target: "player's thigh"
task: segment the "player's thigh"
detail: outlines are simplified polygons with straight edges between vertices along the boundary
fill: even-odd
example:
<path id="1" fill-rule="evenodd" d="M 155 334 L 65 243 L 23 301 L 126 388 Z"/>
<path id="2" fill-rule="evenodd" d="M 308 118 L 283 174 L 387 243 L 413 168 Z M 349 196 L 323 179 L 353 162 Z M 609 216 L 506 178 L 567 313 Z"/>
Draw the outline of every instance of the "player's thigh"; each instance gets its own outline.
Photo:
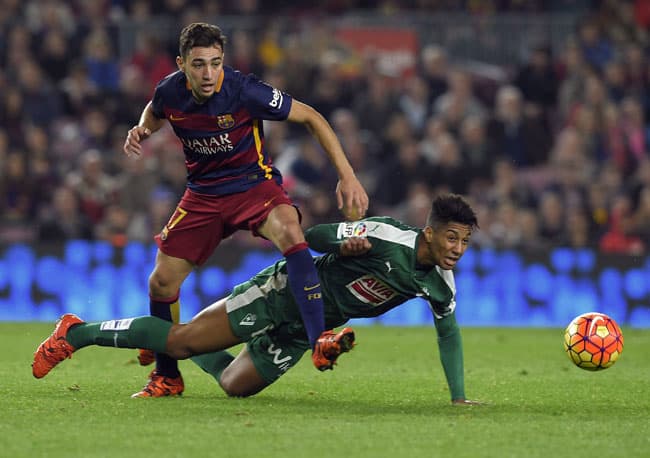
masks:
<path id="1" fill-rule="evenodd" d="M 174 326 L 170 332 L 167 342 L 167 350 L 170 355 L 178 359 L 183 359 L 194 355 L 224 350 L 242 342 L 240 338 L 234 335 L 226 310 L 226 300 L 222 299 L 202 310 L 188 324 Z"/>
<path id="2" fill-rule="evenodd" d="M 259 392 L 269 385 L 270 383 L 265 380 L 258 371 L 253 362 L 247 347 L 244 347 L 238 355 L 223 372 L 219 380 L 219 384 L 227 395 L 238 397 L 244 397 L 253 395 Z"/>
<path id="3" fill-rule="evenodd" d="M 309 347 L 309 343 L 306 339 L 287 335 L 282 336 L 277 333 L 271 332 L 256 336 L 247 342 L 246 349 L 251 361 L 259 375 L 267 384 L 271 384 L 278 379 L 298 363 L 302 356 Z"/>
<path id="4" fill-rule="evenodd" d="M 299 213 L 294 206 L 286 204 L 282 204 L 273 208 L 266 218 L 264 222 L 259 226 L 258 231 L 261 235 L 268 239 L 282 252 L 297 244 L 305 241 L 304 235 L 300 223 Z"/>

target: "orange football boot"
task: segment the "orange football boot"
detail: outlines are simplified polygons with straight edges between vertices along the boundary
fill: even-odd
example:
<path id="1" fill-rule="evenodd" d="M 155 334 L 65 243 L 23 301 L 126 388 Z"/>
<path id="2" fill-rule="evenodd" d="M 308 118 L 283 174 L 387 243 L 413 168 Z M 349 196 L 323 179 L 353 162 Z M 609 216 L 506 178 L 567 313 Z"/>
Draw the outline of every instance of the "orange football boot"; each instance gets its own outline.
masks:
<path id="1" fill-rule="evenodd" d="M 347 327 L 335 334 L 332 330 L 324 331 L 318 339 L 312 354 L 312 361 L 315 367 L 320 371 L 331 370 L 336 363 L 337 358 L 343 353 L 350 351 L 355 346 L 355 335 L 352 328 Z"/>
<path id="2" fill-rule="evenodd" d="M 39 346 L 34 354 L 34 359 L 32 365 L 32 370 L 34 378 L 41 378 L 48 374 L 56 365 L 67 358 L 70 358 L 75 349 L 66 339 L 66 334 L 71 326 L 84 323 L 80 318 L 73 314 L 64 314 L 58 321 L 52 334 L 44 341 Z"/>
<path id="3" fill-rule="evenodd" d="M 139 352 L 137 358 L 141 366 L 147 366 L 155 362 L 155 354 L 156 353 L 151 350 L 145 349 L 139 349 Z"/>
<path id="4" fill-rule="evenodd" d="M 148 383 L 145 385 L 141 391 L 135 393 L 130 397 L 135 398 L 160 397 L 181 395 L 184 390 L 184 383 L 181 375 L 175 378 L 159 375 L 155 369 L 150 374 Z"/>

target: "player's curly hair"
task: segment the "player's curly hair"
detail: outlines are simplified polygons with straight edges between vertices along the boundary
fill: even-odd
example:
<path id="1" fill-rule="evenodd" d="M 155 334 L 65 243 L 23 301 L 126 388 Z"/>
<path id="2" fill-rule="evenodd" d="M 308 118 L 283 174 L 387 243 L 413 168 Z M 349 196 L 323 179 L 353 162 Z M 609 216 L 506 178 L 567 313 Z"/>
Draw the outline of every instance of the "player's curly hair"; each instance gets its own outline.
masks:
<path id="1" fill-rule="evenodd" d="M 446 224 L 453 222 L 469 225 L 472 230 L 479 228 L 477 217 L 474 211 L 470 205 L 462 196 L 455 194 L 445 194 L 438 196 L 433 200 L 431 210 L 427 219 L 427 225 L 435 228 L 441 224 Z"/>
<path id="2" fill-rule="evenodd" d="M 218 44 L 224 51 L 226 42 L 226 37 L 218 26 L 201 22 L 192 23 L 183 28 L 180 34 L 179 43 L 179 50 L 180 56 L 184 59 L 193 47 L 210 47 Z"/>

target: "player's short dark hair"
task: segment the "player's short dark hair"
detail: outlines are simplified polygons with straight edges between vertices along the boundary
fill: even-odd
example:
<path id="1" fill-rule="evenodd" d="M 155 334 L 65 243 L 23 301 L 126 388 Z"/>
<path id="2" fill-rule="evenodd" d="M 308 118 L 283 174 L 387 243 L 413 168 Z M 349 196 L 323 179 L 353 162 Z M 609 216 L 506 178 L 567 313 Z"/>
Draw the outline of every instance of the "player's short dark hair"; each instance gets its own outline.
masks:
<path id="1" fill-rule="evenodd" d="M 188 55 L 191 49 L 195 47 L 211 47 L 217 44 L 224 50 L 226 41 L 226 37 L 218 26 L 201 22 L 192 23 L 183 28 L 180 34 L 179 43 L 179 52 L 181 57 L 184 58 Z"/>
<path id="2" fill-rule="evenodd" d="M 478 221 L 475 213 L 471 206 L 462 196 L 455 194 L 445 194 L 437 196 L 433 201 L 431 209 L 427 219 L 427 225 L 434 227 L 452 222 L 469 225 L 473 231 L 478 225 Z"/>

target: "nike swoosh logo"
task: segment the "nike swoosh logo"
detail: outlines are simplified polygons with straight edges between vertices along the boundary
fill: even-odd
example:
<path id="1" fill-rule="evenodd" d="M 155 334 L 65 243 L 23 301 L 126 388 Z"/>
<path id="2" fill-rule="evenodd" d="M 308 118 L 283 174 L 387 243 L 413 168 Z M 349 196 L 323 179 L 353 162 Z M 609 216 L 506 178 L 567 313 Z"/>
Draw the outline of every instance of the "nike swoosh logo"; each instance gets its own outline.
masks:
<path id="1" fill-rule="evenodd" d="M 308 286 L 304 286 L 304 291 L 310 291 L 319 287 L 320 287 L 320 283 L 318 283 L 314 285 L 309 287 Z"/>
<path id="2" fill-rule="evenodd" d="M 186 117 L 175 117 L 174 115 L 170 115 L 169 120 L 172 121 L 179 121 L 187 119 Z"/>
<path id="3" fill-rule="evenodd" d="M 269 206 L 276 198 L 278 196 L 274 197 L 266 201 L 263 205 L 265 207 Z"/>
<path id="4" fill-rule="evenodd" d="M 595 317 L 594 317 L 590 325 L 589 330 L 589 335 L 593 334 L 593 330 L 599 321 L 605 322 L 605 321 L 601 316 L 597 316 Z"/>

